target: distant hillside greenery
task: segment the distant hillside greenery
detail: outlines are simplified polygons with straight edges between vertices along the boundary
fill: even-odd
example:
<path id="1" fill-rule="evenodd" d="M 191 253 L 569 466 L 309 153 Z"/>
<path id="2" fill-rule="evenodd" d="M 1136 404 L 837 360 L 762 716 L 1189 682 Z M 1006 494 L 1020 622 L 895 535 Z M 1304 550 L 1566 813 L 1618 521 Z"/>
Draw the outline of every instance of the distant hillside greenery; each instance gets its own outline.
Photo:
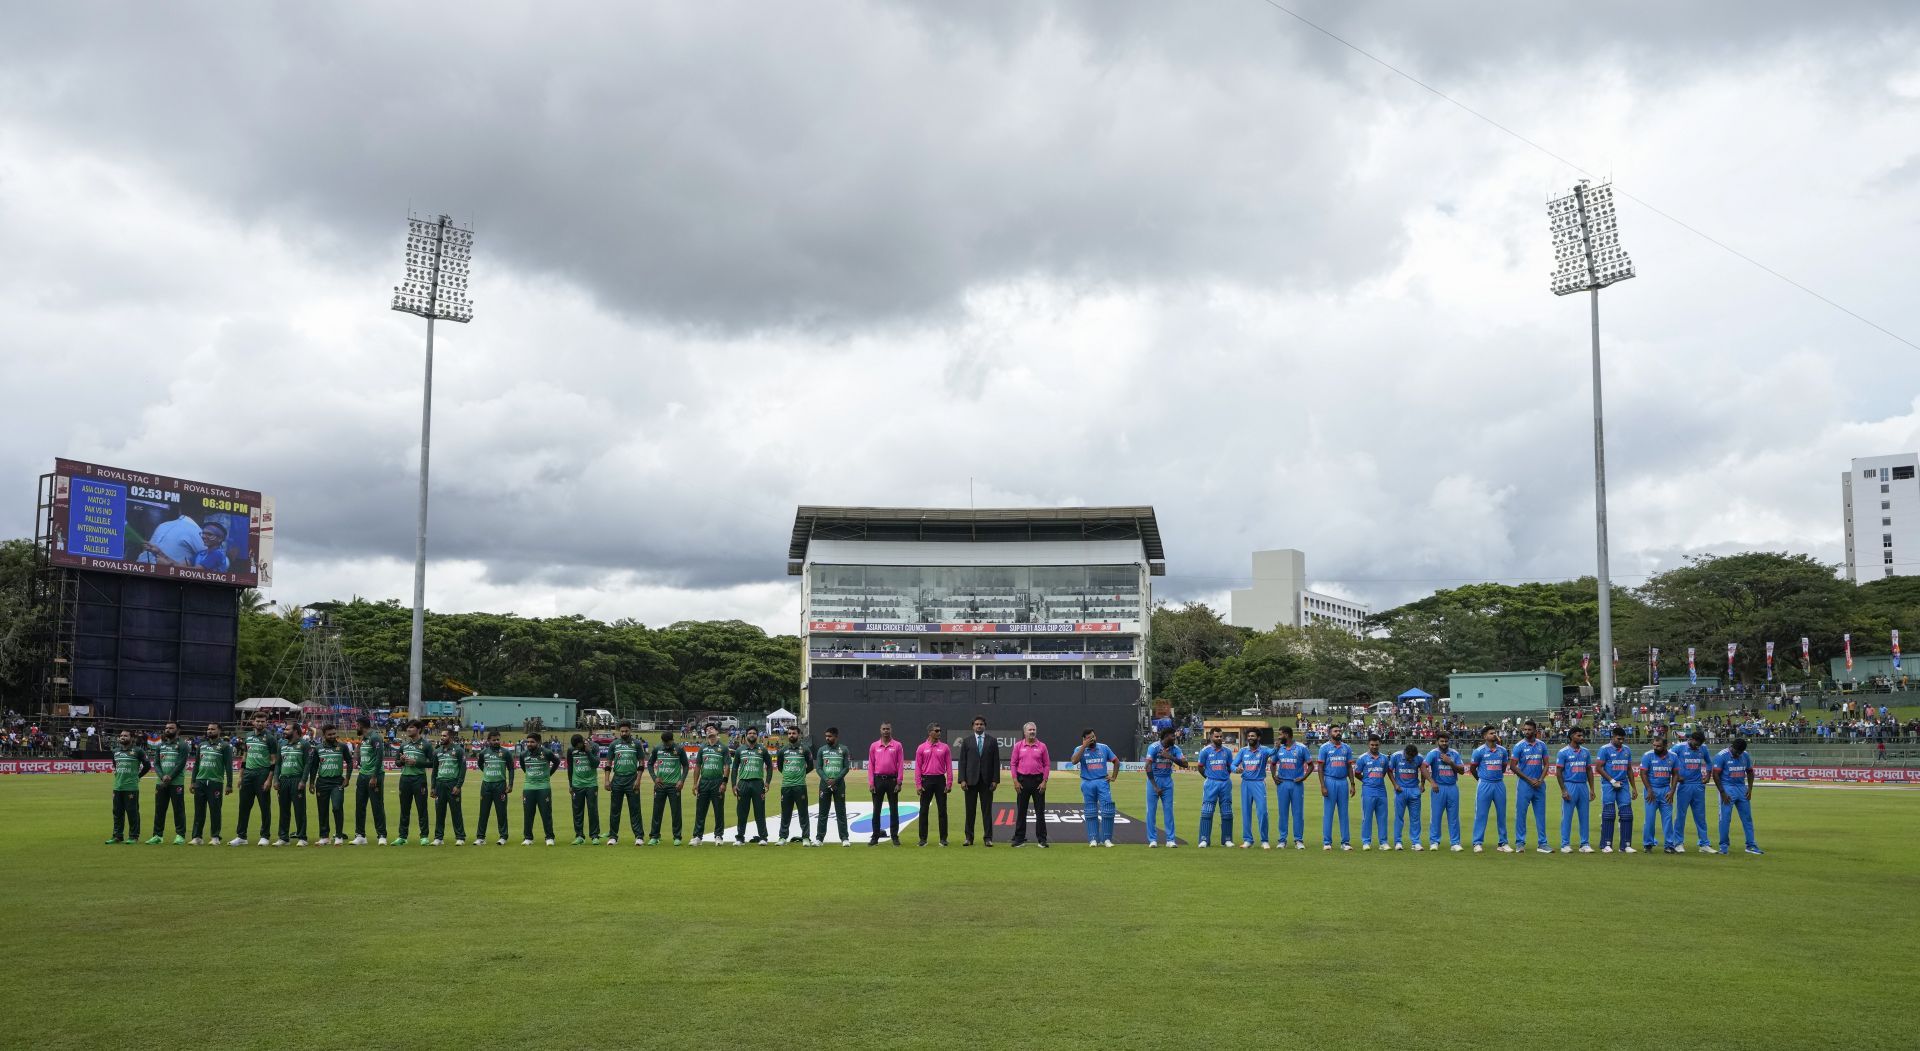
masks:
<path id="1" fill-rule="evenodd" d="M 1581 682 L 1581 654 L 1592 653 L 1594 681 L 1598 677 L 1597 591 L 1593 577 L 1556 583 L 1476 584 L 1444 590 L 1373 616 L 1365 639 L 1328 627 L 1255 631 L 1230 626 L 1206 605 L 1155 609 L 1150 650 L 1154 694 L 1184 711 L 1242 706 L 1265 700 L 1312 697 L 1344 702 L 1387 699 L 1415 686 L 1444 697 L 1450 672 L 1547 669 L 1565 674 L 1569 685 Z M 1634 688 L 1646 683 L 1648 647 L 1660 647 L 1662 677 L 1685 675 L 1685 647 L 1696 646 L 1701 675 L 1725 676 L 1725 643 L 1738 642 L 1734 680 L 1751 684 L 1764 680 L 1764 643 L 1775 642 L 1775 681 L 1794 682 L 1823 677 L 1828 659 L 1842 653 L 1842 633 L 1852 632 L 1855 655 L 1887 654 L 1890 629 L 1902 630 L 1904 641 L 1920 637 L 1920 577 L 1883 578 L 1858 587 L 1837 577 L 1834 569 L 1807 556 L 1756 552 L 1725 556 L 1700 556 L 1635 588 L 1613 588 L 1613 640 L 1621 655 L 1617 684 Z M 1806 635 L 1812 648 L 1812 676 L 1800 672 L 1799 638 Z"/>

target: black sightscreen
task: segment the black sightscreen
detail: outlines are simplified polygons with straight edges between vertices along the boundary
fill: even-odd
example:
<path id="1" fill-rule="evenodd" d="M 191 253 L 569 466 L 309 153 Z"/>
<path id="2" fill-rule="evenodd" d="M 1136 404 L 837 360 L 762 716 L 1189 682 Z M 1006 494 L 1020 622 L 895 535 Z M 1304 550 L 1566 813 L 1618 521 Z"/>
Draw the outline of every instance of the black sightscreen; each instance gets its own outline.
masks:
<path id="1" fill-rule="evenodd" d="M 236 590 L 228 586 L 75 571 L 78 604 L 74 616 L 73 701 L 92 705 L 105 718 L 159 721 L 171 718 L 186 722 L 225 721 L 231 718 L 235 687 L 238 611 Z"/>

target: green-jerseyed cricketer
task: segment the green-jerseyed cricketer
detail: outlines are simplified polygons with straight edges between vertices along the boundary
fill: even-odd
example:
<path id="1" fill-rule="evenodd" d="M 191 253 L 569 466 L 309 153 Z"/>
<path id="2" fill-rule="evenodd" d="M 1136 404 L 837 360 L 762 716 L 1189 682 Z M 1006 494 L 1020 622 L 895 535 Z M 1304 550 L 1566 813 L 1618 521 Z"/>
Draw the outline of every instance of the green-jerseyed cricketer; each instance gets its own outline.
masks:
<path id="1" fill-rule="evenodd" d="M 289 841 L 290 832 L 295 832 L 292 838 L 303 843 L 307 839 L 308 821 L 305 793 L 312 766 L 313 745 L 305 739 L 294 738 L 281 742 L 277 764 L 279 803 L 279 828 L 278 841 L 284 843 Z"/>
<path id="2" fill-rule="evenodd" d="M 736 797 L 736 842 L 744 842 L 748 815 L 752 812 L 756 825 L 755 842 L 765 842 L 768 837 L 765 802 L 767 772 L 773 767 L 772 756 L 756 742 L 750 730 L 748 742 L 736 749 L 733 758 L 732 780 Z"/>
<path id="3" fill-rule="evenodd" d="M 249 822 L 253 808 L 257 802 L 261 823 L 261 839 L 265 840 L 271 832 L 271 816 L 269 812 L 270 779 L 278 759 L 280 739 L 261 730 L 251 731 L 243 738 L 240 750 L 242 767 L 239 790 L 238 840 L 247 841 Z"/>
<path id="4" fill-rule="evenodd" d="M 455 841 L 460 843 L 466 839 L 462 800 L 463 787 L 468 771 L 465 748 L 459 741 L 448 736 L 434 750 L 433 794 L 435 801 L 434 843 L 443 842 L 448 812 L 451 810 Z"/>
<path id="5" fill-rule="evenodd" d="M 519 763 L 524 776 L 522 787 L 523 813 L 523 840 L 530 842 L 533 837 L 533 821 L 537 811 L 542 820 L 546 839 L 550 844 L 554 837 L 551 797 L 551 778 L 555 764 L 552 754 L 539 741 L 527 741 L 521 745 Z"/>
<path id="6" fill-rule="evenodd" d="M 396 745 L 395 752 L 398 761 L 400 776 L 399 780 L 400 810 L 398 838 L 403 841 L 408 838 L 410 817 L 417 811 L 420 830 L 423 841 L 428 834 L 428 776 L 434 765 L 434 748 L 424 736 L 418 739 L 404 738 Z"/>
<path id="7" fill-rule="evenodd" d="M 681 792 L 687 768 L 686 757 L 680 746 L 672 742 L 670 734 L 666 734 L 659 749 L 653 751 L 649 763 L 649 769 L 655 781 L 652 808 L 652 824 L 654 839 L 661 838 L 661 825 L 664 810 L 671 807 L 672 837 L 676 844 L 682 839 L 682 815 Z"/>
<path id="8" fill-rule="evenodd" d="M 364 840 L 366 835 L 366 818 L 371 805 L 377 837 L 383 841 L 387 835 L 387 822 L 384 794 L 385 763 L 390 751 L 386 741 L 376 733 L 364 731 L 359 743 L 356 765 L 358 772 L 355 782 L 355 809 L 356 815 L 354 832 L 356 840 Z"/>
<path id="9" fill-rule="evenodd" d="M 609 843 L 617 842 L 622 808 L 627 808 L 632 833 L 636 843 L 645 842 L 645 824 L 640 810 L 639 772 L 646 766 L 649 749 L 644 740 L 624 734 L 615 738 L 609 747 L 605 765 L 608 775 L 609 806 L 608 813 Z"/>
<path id="10" fill-rule="evenodd" d="M 314 793 L 321 839 L 325 842 L 330 836 L 344 837 L 347 832 L 344 817 L 344 794 L 345 784 L 353 764 L 352 754 L 346 743 L 337 739 L 323 740 L 314 750 L 310 785 Z"/>
<path id="11" fill-rule="evenodd" d="M 809 840 L 808 821 L 807 775 L 813 770 L 812 756 L 798 738 L 794 737 L 776 752 L 775 761 L 781 777 L 780 813 L 780 840 L 789 840 L 789 819 L 797 813 L 800 839 Z"/>
<path id="12" fill-rule="evenodd" d="M 197 842 L 201 839 L 207 817 L 210 811 L 212 841 L 218 843 L 221 839 L 221 817 L 224 795 L 234 789 L 234 749 L 223 740 L 210 736 L 196 745 L 193 756 L 193 787 L 194 802 L 193 839 Z"/>
<path id="13" fill-rule="evenodd" d="M 727 778 L 731 757 L 731 751 L 716 740 L 710 740 L 700 746 L 694 758 L 694 764 L 697 775 L 693 841 L 700 842 L 705 832 L 705 822 L 708 809 L 712 809 L 715 836 L 722 836 L 727 822 L 725 804 L 727 789 Z"/>
<path id="14" fill-rule="evenodd" d="M 476 753 L 480 777 L 480 806 L 476 842 L 485 841 L 490 817 L 497 816 L 498 836 L 503 844 L 509 836 L 509 830 L 506 801 L 512 787 L 516 763 L 512 752 L 493 738 Z"/>
<path id="15" fill-rule="evenodd" d="M 184 838 L 186 831 L 186 795 L 185 790 L 192 750 L 191 744 L 176 734 L 173 738 L 164 738 L 150 749 L 155 776 L 155 801 L 156 809 L 152 832 L 153 837 L 159 837 L 164 829 L 169 809 L 173 812 L 176 839 Z"/>

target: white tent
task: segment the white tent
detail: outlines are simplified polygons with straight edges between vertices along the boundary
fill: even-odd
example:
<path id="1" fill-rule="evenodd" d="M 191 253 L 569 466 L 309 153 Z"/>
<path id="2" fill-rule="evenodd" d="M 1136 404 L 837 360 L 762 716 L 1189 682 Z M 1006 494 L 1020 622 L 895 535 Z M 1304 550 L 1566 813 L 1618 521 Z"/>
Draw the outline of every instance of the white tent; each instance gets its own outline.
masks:
<path id="1" fill-rule="evenodd" d="M 766 731 L 770 733 L 779 732 L 783 733 L 788 726 L 797 723 L 798 719 L 796 714 L 784 708 L 780 708 L 766 717 L 765 722 Z"/>
<path id="2" fill-rule="evenodd" d="M 283 698 L 271 697 L 254 697 L 236 703 L 234 707 L 236 711 L 248 712 L 274 710 L 299 711 L 299 706 Z"/>

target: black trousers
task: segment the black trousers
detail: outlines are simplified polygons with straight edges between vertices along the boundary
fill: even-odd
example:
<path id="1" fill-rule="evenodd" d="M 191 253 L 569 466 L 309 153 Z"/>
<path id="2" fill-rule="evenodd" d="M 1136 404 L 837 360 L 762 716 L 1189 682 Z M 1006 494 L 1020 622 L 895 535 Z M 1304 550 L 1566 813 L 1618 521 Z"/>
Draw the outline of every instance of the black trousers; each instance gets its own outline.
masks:
<path id="1" fill-rule="evenodd" d="M 597 787 L 587 788 L 573 787 L 571 793 L 573 823 L 575 838 L 589 838 L 598 839 L 600 835 L 600 811 L 598 799 L 599 791 Z"/>
<path id="2" fill-rule="evenodd" d="M 270 790 L 269 785 L 270 771 L 261 770 L 252 772 L 242 771 L 239 788 L 240 809 L 238 819 L 238 838 L 248 839 L 248 824 L 254 804 L 258 803 L 261 825 L 261 838 L 267 838 L 271 833 L 271 815 L 269 809 Z"/>
<path id="3" fill-rule="evenodd" d="M 879 821 L 883 800 L 890 809 L 889 837 L 897 843 L 899 827 L 898 805 L 899 779 L 897 775 L 878 775 L 873 778 L 871 791 L 873 831 L 870 842 L 877 842 L 881 837 Z"/>
<path id="4" fill-rule="evenodd" d="M 456 786 L 451 784 L 435 784 L 435 824 L 434 839 L 443 840 L 449 811 L 451 813 L 455 840 L 465 840 L 465 829 L 462 799 L 452 793 Z"/>
<path id="5" fill-rule="evenodd" d="M 986 843 L 993 842 L 993 798 L 996 787 L 991 781 L 983 785 L 964 785 L 963 792 L 965 806 L 964 833 L 965 842 L 974 842 L 976 811 L 983 828 L 983 838 Z"/>
<path id="6" fill-rule="evenodd" d="M 843 842 L 849 838 L 845 793 L 845 783 L 842 779 L 830 784 L 825 782 L 821 785 L 818 808 L 816 839 L 825 843 L 830 811 L 837 812 L 839 837 Z"/>
<path id="7" fill-rule="evenodd" d="M 383 780 L 368 778 L 356 779 L 355 796 L 355 807 L 356 811 L 355 838 L 365 838 L 366 820 L 370 805 L 373 813 L 377 837 L 384 839 L 387 834 L 387 825 Z"/>
<path id="8" fill-rule="evenodd" d="M 681 785 L 655 784 L 652 800 L 652 825 L 654 837 L 659 838 L 662 833 L 663 811 L 670 806 L 671 818 L 672 838 L 677 841 L 682 838 L 682 808 Z"/>
<path id="9" fill-rule="evenodd" d="M 708 810 L 712 810 L 715 835 L 722 835 L 728 824 L 725 803 L 727 790 L 724 782 L 718 781 L 710 783 L 702 780 L 697 786 L 693 837 L 696 841 L 702 838 L 706 830 L 705 822 Z"/>
<path id="10" fill-rule="evenodd" d="M 751 810 L 756 825 L 756 840 L 768 839 L 768 829 L 766 821 L 765 783 L 756 781 L 742 781 L 736 785 L 738 793 L 736 808 L 737 821 L 736 841 L 744 841 L 748 815 Z"/>
<path id="11" fill-rule="evenodd" d="M 546 839 L 552 840 L 554 836 L 551 793 L 550 789 L 528 789 L 522 788 L 523 810 L 523 839 L 529 840 L 533 839 L 534 819 L 537 810 L 542 821 Z"/>
<path id="12" fill-rule="evenodd" d="M 1046 805 L 1043 775 L 1017 775 L 1016 822 L 1012 843 L 1018 844 L 1027 841 L 1026 819 L 1030 803 L 1034 810 L 1035 840 L 1043 845 L 1048 842 L 1046 822 Z"/>
<path id="13" fill-rule="evenodd" d="M 194 796 L 193 838 L 201 839 L 206 817 L 211 813 L 211 837 L 216 841 L 221 838 L 222 812 L 224 797 L 224 788 L 218 781 L 202 781 L 194 783 Z"/>
<path id="14" fill-rule="evenodd" d="M 948 815 L 947 800 L 949 794 L 947 780 L 943 775 L 919 778 L 920 826 L 918 842 L 924 844 L 928 841 L 929 819 L 934 808 L 938 810 L 938 840 L 944 844 L 948 837 Z"/>
<path id="15" fill-rule="evenodd" d="M 423 837 L 429 833 L 427 780 L 424 775 L 416 777 L 399 777 L 399 799 L 400 803 L 399 838 L 407 838 L 411 814 L 417 809 L 420 832 Z"/>
<path id="16" fill-rule="evenodd" d="M 339 778 L 322 778 L 316 780 L 314 791 L 320 837 L 325 840 L 334 836 L 345 837 L 346 825 L 344 817 L 344 780 Z"/>
<path id="17" fill-rule="evenodd" d="M 789 816 L 797 814 L 800 834 L 803 839 L 807 838 L 808 826 L 808 798 L 806 785 L 788 786 L 783 784 L 780 791 L 780 828 L 779 839 L 784 840 L 789 838 Z"/>
<path id="18" fill-rule="evenodd" d="M 633 786 L 623 787 L 616 784 L 609 791 L 608 834 L 617 837 L 623 805 L 627 809 L 632 833 L 635 839 L 645 839 L 645 824 L 641 810 L 641 795 L 636 782 Z"/>
<path id="19" fill-rule="evenodd" d="M 507 813 L 507 790 L 505 782 L 482 782 L 480 789 L 478 825 L 476 839 L 485 840 L 490 815 L 497 815 L 498 835 L 501 840 L 508 839 L 510 832 Z"/>
<path id="20" fill-rule="evenodd" d="M 177 781 L 170 785 L 156 786 L 155 795 L 155 818 L 152 835 L 160 836 L 165 826 L 169 807 L 173 812 L 175 835 L 183 838 L 186 833 L 185 788 Z"/>
<path id="21" fill-rule="evenodd" d="M 279 841 L 288 841 L 291 828 L 297 827 L 297 834 L 291 838 L 305 841 L 308 831 L 308 817 L 304 783 L 296 779 L 281 778 L 278 783 L 279 795 Z M 297 826 L 292 820 L 297 814 Z"/>
<path id="22" fill-rule="evenodd" d="M 139 792 L 135 789 L 126 791 L 117 790 L 112 792 L 112 840 L 137 839 L 141 828 Z M 123 835 L 123 820 L 125 834 Z"/>

